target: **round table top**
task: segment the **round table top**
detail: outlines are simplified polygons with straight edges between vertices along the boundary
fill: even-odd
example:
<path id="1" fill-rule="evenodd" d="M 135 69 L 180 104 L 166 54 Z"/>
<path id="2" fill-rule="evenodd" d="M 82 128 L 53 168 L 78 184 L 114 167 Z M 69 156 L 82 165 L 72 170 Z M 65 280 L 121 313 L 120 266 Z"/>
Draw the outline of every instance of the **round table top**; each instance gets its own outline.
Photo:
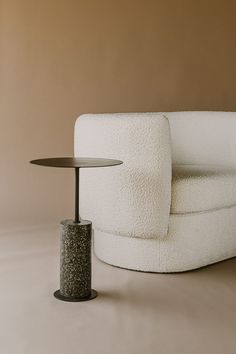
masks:
<path id="1" fill-rule="evenodd" d="M 55 158 L 48 158 L 38 159 L 30 161 L 30 163 L 37 165 L 52 167 L 73 168 L 83 168 L 102 167 L 115 166 L 123 163 L 123 161 L 112 159 L 101 158 L 83 157 L 75 158 L 77 157 L 59 157 Z"/>

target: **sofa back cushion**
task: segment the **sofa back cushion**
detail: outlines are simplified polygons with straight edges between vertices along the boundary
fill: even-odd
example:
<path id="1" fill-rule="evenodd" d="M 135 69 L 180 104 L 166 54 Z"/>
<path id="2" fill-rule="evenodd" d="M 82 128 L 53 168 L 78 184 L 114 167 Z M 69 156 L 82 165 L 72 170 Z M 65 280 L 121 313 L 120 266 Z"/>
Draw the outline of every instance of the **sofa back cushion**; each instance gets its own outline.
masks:
<path id="1" fill-rule="evenodd" d="M 168 118 L 170 125 L 171 133 L 172 155 L 173 163 L 182 164 L 218 164 L 223 165 L 236 166 L 236 112 L 202 112 L 193 112 L 167 112 L 163 114 Z"/>

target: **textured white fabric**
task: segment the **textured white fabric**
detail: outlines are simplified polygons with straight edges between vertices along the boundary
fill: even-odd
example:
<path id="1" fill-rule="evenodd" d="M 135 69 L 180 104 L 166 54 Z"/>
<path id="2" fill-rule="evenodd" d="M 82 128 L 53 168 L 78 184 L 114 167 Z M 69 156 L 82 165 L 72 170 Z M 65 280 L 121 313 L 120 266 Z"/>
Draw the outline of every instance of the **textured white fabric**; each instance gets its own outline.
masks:
<path id="1" fill-rule="evenodd" d="M 171 213 L 182 213 L 197 212 L 220 208 L 229 206 L 236 205 L 236 168 L 228 168 L 216 165 L 217 166 L 209 165 L 173 165 L 172 176 L 172 194 Z"/>
<path id="2" fill-rule="evenodd" d="M 120 166 L 105 168 L 86 169 L 81 170 L 81 204 L 81 217 L 92 220 L 95 227 L 101 230 L 119 235 L 152 238 L 166 236 L 168 227 L 171 198 L 171 150 L 168 119 L 159 114 L 154 113 L 144 114 L 109 114 L 83 115 L 76 121 L 75 132 L 75 156 L 88 156 L 122 159 L 125 163 Z"/>
<path id="3" fill-rule="evenodd" d="M 179 164 L 214 164 L 236 166 L 236 112 L 168 112 L 164 114 L 169 120 L 171 130 L 172 152 L 173 162 Z"/>
<path id="4" fill-rule="evenodd" d="M 81 171 L 81 216 L 92 220 L 95 228 L 95 252 L 99 258 L 113 265 L 132 269 L 157 272 L 172 272 L 189 270 L 231 257 L 236 255 L 236 209 L 235 205 L 236 195 L 235 175 L 236 165 L 236 113 L 216 112 L 175 112 L 162 114 L 157 113 L 84 115 L 77 120 L 75 128 L 75 156 L 90 156 L 123 159 L 124 166 Z M 172 184 L 171 148 L 173 161 L 175 164 L 207 165 L 209 166 L 181 166 L 174 168 Z M 171 130 L 171 141 L 168 122 L 169 118 Z M 170 215 L 170 203 L 173 207 Z M 225 167 L 217 167 L 212 165 L 221 165 Z"/>
<path id="5" fill-rule="evenodd" d="M 163 239 L 143 239 L 123 237 L 95 230 L 94 233 L 94 243 L 96 256 L 107 263 L 124 268 L 152 272 L 176 272 L 189 270 L 204 266 L 236 255 L 236 207 L 232 207 L 203 213 L 175 215 L 171 215 L 168 235 Z"/>

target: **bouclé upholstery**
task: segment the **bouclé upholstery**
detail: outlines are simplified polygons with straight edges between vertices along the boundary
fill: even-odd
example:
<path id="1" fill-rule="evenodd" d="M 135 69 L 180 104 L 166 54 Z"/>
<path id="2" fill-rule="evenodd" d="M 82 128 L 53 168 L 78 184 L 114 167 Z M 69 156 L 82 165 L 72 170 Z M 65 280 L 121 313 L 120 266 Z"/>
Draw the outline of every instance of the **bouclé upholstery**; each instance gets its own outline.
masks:
<path id="1" fill-rule="evenodd" d="M 115 158 L 125 161 L 123 165 L 113 168 L 105 168 L 81 171 L 81 218 L 92 220 L 94 229 L 94 247 L 96 255 L 105 262 L 121 267 L 143 271 L 162 272 L 176 272 L 198 268 L 236 255 L 236 113 L 228 112 L 169 112 L 161 113 L 88 114 L 78 118 L 75 127 L 74 152 L 76 156 Z"/>

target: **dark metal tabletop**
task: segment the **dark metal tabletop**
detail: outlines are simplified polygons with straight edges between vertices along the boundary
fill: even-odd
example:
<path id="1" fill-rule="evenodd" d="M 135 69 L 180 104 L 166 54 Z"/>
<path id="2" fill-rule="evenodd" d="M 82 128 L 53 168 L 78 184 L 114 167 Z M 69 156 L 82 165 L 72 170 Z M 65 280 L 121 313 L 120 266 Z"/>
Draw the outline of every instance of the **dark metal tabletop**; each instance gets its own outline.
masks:
<path id="1" fill-rule="evenodd" d="M 48 158 L 38 159 L 30 161 L 30 163 L 37 165 L 45 166 L 50 167 L 73 168 L 82 168 L 103 167 L 114 166 L 119 165 L 123 163 L 123 161 L 119 160 L 102 158 L 82 157 L 58 157 L 56 158 Z"/>

